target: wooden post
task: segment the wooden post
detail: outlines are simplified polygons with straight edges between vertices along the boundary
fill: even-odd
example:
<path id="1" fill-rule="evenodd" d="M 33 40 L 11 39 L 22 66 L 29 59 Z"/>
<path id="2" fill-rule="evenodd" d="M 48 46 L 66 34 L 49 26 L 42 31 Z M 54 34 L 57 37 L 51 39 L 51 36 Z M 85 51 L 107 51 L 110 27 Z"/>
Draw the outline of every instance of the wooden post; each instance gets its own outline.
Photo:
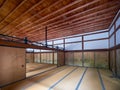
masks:
<path id="1" fill-rule="evenodd" d="M 65 38 L 63 38 L 63 42 L 64 54 L 64 66 L 65 64 Z"/>
<path id="2" fill-rule="evenodd" d="M 52 58 L 53 61 L 52 64 L 54 64 L 54 50 L 52 54 L 53 58 L 52 56 L 53 60 Z M 54 48 L 54 41 L 52 39 L 52 48 Z"/>
<path id="3" fill-rule="evenodd" d="M 84 66 L 84 36 L 82 34 L 82 66 Z"/>
<path id="4" fill-rule="evenodd" d="M 47 48 L 47 25 L 45 28 L 45 44 Z"/>
<path id="5" fill-rule="evenodd" d="M 34 48 L 33 51 L 33 63 L 35 63 L 34 51 Z"/>
<path id="6" fill-rule="evenodd" d="M 114 41 L 115 49 L 114 47 L 115 59 L 115 75 L 117 75 L 117 67 L 116 54 L 116 24 L 114 24 Z"/>
<path id="7" fill-rule="evenodd" d="M 108 45 L 108 49 L 109 47 L 108 54 L 108 60 L 109 70 L 113 70 L 111 68 L 110 62 L 111 64 L 110 60 L 111 62 L 110 53 L 110 31 L 108 31 L 108 38 L 109 36 Z"/>
<path id="8" fill-rule="evenodd" d="M 41 49 L 40 51 L 40 64 L 41 62 Z"/>
<path id="9" fill-rule="evenodd" d="M 96 52 L 94 50 L 94 67 L 96 67 L 95 62 L 96 64 Z"/>

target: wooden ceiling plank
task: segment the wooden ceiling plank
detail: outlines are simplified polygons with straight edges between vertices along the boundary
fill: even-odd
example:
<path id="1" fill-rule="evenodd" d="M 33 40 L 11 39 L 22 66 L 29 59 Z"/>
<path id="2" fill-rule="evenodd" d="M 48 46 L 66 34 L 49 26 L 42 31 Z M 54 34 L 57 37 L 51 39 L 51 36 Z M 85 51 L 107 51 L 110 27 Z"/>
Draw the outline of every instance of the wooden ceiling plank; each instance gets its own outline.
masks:
<path id="1" fill-rule="evenodd" d="M 72 10 L 68 11 L 67 12 L 55 17 L 50 19 L 50 20 L 44 22 L 42 23 L 46 23 L 49 22 L 58 18 L 66 15 L 79 9 L 86 7 L 86 6 L 97 2 L 101 0 L 93 0 L 93 2 L 88 3 L 82 6 L 76 8 Z M 36 21 L 20 29 L 25 29 L 30 26 L 31 29 L 31 24 L 33 24 L 38 22 L 42 19 L 40 19 Z M 38 25 L 42 25 L 40 24 L 39 24 L 34 27 L 37 27 Z"/>
<path id="2" fill-rule="evenodd" d="M 7 0 L 0 0 L 0 9 L 2 7 Z"/>
<path id="3" fill-rule="evenodd" d="M 98 20 L 97 24 L 95 22 L 92 24 L 87 24 L 89 25 L 85 24 L 85 23 L 78 26 L 70 27 L 62 29 L 57 29 L 54 31 L 49 31 L 49 34 L 47 35 L 51 35 L 57 32 L 60 33 L 61 33 L 65 30 L 71 31 L 69 30 L 75 31 L 76 28 L 78 28 L 82 29 L 88 27 L 92 27 L 90 26 L 98 25 L 102 23 L 103 24 L 110 23 L 106 21 L 99 22 Z M 108 18 L 110 19 L 112 18 Z M 111 20 L 107 20 L 109 21 Z M 37 34 L 39 34 L 38 32 Z M 83 27 L 83 25 L 84 25 L 84 26 Z M 35 35 L 35 34 L 34 33 L 34 35 Z"/>
<path id="4" fill-rule="evenodd" d="M 78 31 L 80 34 L 81 30 L 79 32 L 78 30 L 75 32 L 70 32 L 68 33 L 67 31 L 63 31 L 65 32 L 65 36 L 61 35 L 56 33 L 56 35 L 53 34 L 49 36 L 48 34 L 48 40 L 52 39 L 59 38 L 67 36 L 69 36 L 73 35 L 78 34 Z M 41 35 L 36 35 L 28 38 L 31 40 L 40 41 L 44 40 L 44 38 L 41 34 L 42 38 L 38 36 L 40 36 Z M 85 33 L 91 32 L 91 28 L 86 28 L 86 29 L 83 29 Z M 98 27 L 97 25 L 98 30 L 103 30 L 103 28 L 107 29 L 105 28 L 106 26 L 107 25 L 103 26 L 104 25 Z M 94 28 L 93 26 L 92 31 L 97 31 L 93 29 L 95 28 L 95 26 Z M 90 30 L 86 32 L 85 31 L 85 30 L 88 29 Z M 83 32 L 83 31 L 82 30 L 82 32 Z M 67 34 L 66 35 L 66 33 L 67 33 Z M 54 36 L 54 37 L 53 38 L 53 36 Z M 39 37 L 39 38 L 38 39 L 38 37 Z"/>
<path id="5" fill-rule="evenodd" d="M 16 26 L 16 27 L 20 26 L 20 25 L 25 23 L 25 22 L 38 15 L 42 12 L 41 11 L 37 13 L 31 17 L 25 20 Z M 53 6 L 53 5 L 57 5 L 58 3 L 62 1 L 63 0 L 57 0 L 59 1 L 48 7 L 49 8 Z M 43 10 L 42 9 L 42 11 L 43 11 Z"/>
<path id="6" fill-rule="evenodd" d="M 60 11 L 73 5 L 81 1 L 82 0 L 75 0 L 75 1 L 71 3 L 60 9 L 44 17 L 39 20 L 40 22 L 40 20 L 50 16 L 50 15 L 54 15 L 56 13 Z M 27 26 L 27 27 L 32 25 L 30 24 L 28 25 Z M 21 29 L 23 29 L 22 27 Z M 26 27 L 26 26 L 25 25 L 25 27 Z"/>
<path id="7" fill-rule="evenodd" d="M 69 25 L 59 26 L 60 27 L 49 28 L 48 32 L 51 32 L 53 31 L 51 30 L 62 29 L 74 26 L 79 25 L 83 24 L 82 25 L 85 23 L 87 23 L 87 24 L 95 22 L 104 20 L 108 19 L 112 17 L 113 19 L 114 16 L 112 15 L 116 12 L 110 12 L 111 14 L 106 13 L 108 14 L 104 13 L 106 14 L 102 14 L 98 16 L 90 18 L 80 21 L 77 22 Z M 37 31 L 38 30 L 40 29 L 35 29 L 37 30 L 32 30 L 26 33 L 30 34 L 28 33 L 33 33 Z M 106 16 L 106 17 L 105 18 L 105 16 Z M 103 19 L 103 17 L 104 17 L 104 18 Z M 19 33 L 20 35 L 20 32 Z M 50 33 L 48 33 L 48 34 L 49 34 Z"/>
<path id="8" fill-rule="evenodd" d="M 10 23 L 1 28 L 0 32 L 1 31 L 5 30 L 3 29 L 5 28 L 10 25 L 10 24 L 14 22 L 19 18 L 21 17 L 28 12 L 33 9 L 36 5 L 34 5 L 25 12 L 18 17 Z M 29 0 L 24 0 L 24 1 L 20 3 L 17 7 L 18 8 L 16 8 L 11 12 L 10 13 L 5 19 L 0 22 L 0 24 L 6 19 L 14 13 L 17 9 L 21 7 L 21 5 L 22 5 L 27 1 Z M 40 3 L 45 0 L 42 0 L 38 3 Z M 37 5 L 39 4 L 37 3 L 36 3 Z"/>
<path id="9" fill-rule="evenodd" d="M 108 11 L 112 10 L 113 11 L 112 9 L 118 8 L 115 5 L 114 7 L 110 7 L 109 9 L 103 9 L 103 10 L 100 10 L 100 12 L 97 12 L 97 13 L 91 13 L 92 14 L 85 15 L 81 18 L 81 14 L 79 14 L 77 15 L 78 18 L 75 18 L 76 15 L 75 16 L 68 17 L 68 19 L 64 21 L 62 20 L 61 21 L 55 22 L 54 23 L 48 25 L 50 28 L 51 26 L 58 25 L 60 22 L 62 26 L 63 24 L 66 24 L 70 22 L 75 22 L 83 18 L 87 17 L 87 16 L 89 17 L 100 13 L 107 12 L 109 13 Z M 74 19 L 71 19 L 71 18 L 74 18 Z M 78 16 L 78 15 L 80 15 Z M 105 11 L 104 11 L 105 10 Z M 85 13 L 85 12 L 84 13 Z M 70 19 L 71 19 L 71 20 Z M 49 25 L 50 25 L 50 26 Z"/>
<path id="10" fill-rule="evenodd" d="M 97 13 L 101 13 L 104 12 L 108 10 L 110 9 L 110 10 L 114 8 L 116 8 L 116 6 L 115 6 L 105 9 L 105 11 L 103 10 L 102 10 L 99 12 Z M 94 10 L 97 8 L 98 9 L 101 7 L 103 7 L 103 5 L 101 5 L 95 8 L 89 9 L 88 11 Z M 29 28 L 28 30 L 26 29 L 25 31 L 29 31 Z M 81 13 L 78 14 L 81 15 Z M 93 12 L 92 14 L 94 14 Z M 52 24 L 51 26 L 53 26 Z M 113 2 L 112 1 L 112 3 L 113 3 Z M 83 12 L 82 11 L 82 13 L 83 13 Z M 76 16 L 76 15 L 75 14 L 75 16 Z M 69 17 L 68 16 L 68 18 L 69 18 Z M 81 17 L 80 16 L 80 18 L 81 18 Z M 68 23 L 68 22 L 67 21 L 67 23 Z M 49 25 L 48 24 L 48 26 L 49 26 Z M 33 29 L 34 29 L 34 28 L 33 27 Z M 87 11 L 86 11 L 86 12 L 87 12 Z"/>
<path id="11" fill-rule="evenodd" d="M 0 22 L 2 22 L 2 21 L 6 19 L 4 18 L 7 18 L 11 12 L 13 12 L 16 7 L 20 5 L 21 2 L 22 4 L 23 0 L 17 0 L 19 1 L 15 0 L 4 0 L 3 4 L 0 8 L 1 14 L 5 14 L 4 15 L 0 15 L 2 18 L 0 18 Z M 12 1 L 12 2 L 11 3 L 11 1 Z M 10 5 L 11 4 L 13 5 Z"/>
<path id="12" fill-rule="evenodd" d="M 84 23 L 90 23 L 91 21 L 91 23 L 96 21 L 108 19 L 110 17 L 114 18 L 115 13 L 112 13 L 107 15 L 112 15 L 110 16 L 105 17 L 105 15 L 100 15 L 104 17 L 97 16 L 99 17 L 97 17 L 89 18 L 84 20 L 78 21 L 74 23 L 63 25 L 57 27 L 49 28 L 49 30 L 63 28 L 65 28 L 77 25 L 80 25 Z"/>
<path id="13" fill-rule="evenodd" d="M 69 22 L 72 22 L 76 20 L 78 20 L 84 17 L 92 16 L 98 13 L 103 13 L 101 14 L 108 12 L 109 12 L 113 9 L 117 7 L 115 6 L 113 6 L 113 7 L 101 10 L 94 13 L 89 14 L 84 16 L 77 19 L 74 19 Z M 60 23 L 62 24 L 66 24 L 66 22 L 64 23 Z M 100 6 L 96 7 L 96 8 L 100 8 L 98 7 Z M 50 29 L 49 26 L 48 29 Z M 39 29 L 38 27 L 37 29 Z M 30 31 L 29 29 L 28 31 Z M 93 10 L 93 9 L 92 8 L 92 10 Z M 68 23 L 68 22 L 67 21 L 67 23 Z M 54 26 L 53 25 L 53 27 L 54 27 Z M 34 28 L 34 30 L 35 30 L 35 29 Z M 24 31 L 24 33 L 25 33 L 25 32 Z"/>
<path id="14" fill-rule="evenodd" d="M 14 11 L 15 11 L 24 3 L 26 3 L 24 2 L 28 0 L 22 0 L 24 1 L 20 2 L 19 6 L 18 4 L 17 7 L 12 10 L 0 23 L 0 24 L 6 19 L 14 13 Z"/>
<path id="15" fill-rule="evenodd" d="M 12 22 L 9 24 L 12 24 L 13 23 L 21 17 L 23 16 L 35 7 L 37 6 L 45 0 L 40 0 L 42 1 L 38 3 L 34 5 L 32 5 L 34 6 L 29 9 L 24 13 Z M 60 0 L 55 3 L 44 9 L 39 12 L 39 13 L 46 9 L 50 8 L 52 6 L 57 4 L 61 1 L 63 0 Z M 7 30 L 4 30 L 4 27 L 3 29 L 4 33 L 3 31 L 4 34 Z M 10 29 L 13 31 L 11 27 Z M 5 29 L 7 27 L 6 25 Z M 34 16 L 37 14 L 33 15 Z M 25 19 L 25 21 L 26 21 L 26 20 Z"/>
<path id="16" fill-rule="evenodd" d="M 64 30 L 64 33 L 68 31 L 71 32 L 78 31 L 79 28 L 79 30 L 88 29 L 86 28 L 91 29 L 89 28 L 94 27 L 98 26 L 96 27 L 105 26 L 109 24 L 110 24 L 110 22 L 106 22 L 106 24 L 104 24 L 101 22 L 98 23 L 100 24 L 95 24 L 91 26 L 90 25 L 86 25 L 85 28 L 82 28 L 80 27 L 84 25 L 82 25 L 73 29 L 69 29 L 59 30 L 61 29 L 54 31 L 54 32 L 53 34 L 53 32 L 50 33 L 49 31 L 48 37 L 50 35 L 54 35 L 54 34 L 55 33 L 56 33 L 55 35 L 57 36 L 58 35 L 56 35 L 58 32 L 58 34 L 62 33 L 62 35 Z M 37 34 L 33 34 L 27 37 L 30 37 L 28 38 L 33 37 L 33 38 L 39 36 L 44 35 L 44 34 L 38 32 Z M 82 32 L 78 33 L 79 34 Z"/>

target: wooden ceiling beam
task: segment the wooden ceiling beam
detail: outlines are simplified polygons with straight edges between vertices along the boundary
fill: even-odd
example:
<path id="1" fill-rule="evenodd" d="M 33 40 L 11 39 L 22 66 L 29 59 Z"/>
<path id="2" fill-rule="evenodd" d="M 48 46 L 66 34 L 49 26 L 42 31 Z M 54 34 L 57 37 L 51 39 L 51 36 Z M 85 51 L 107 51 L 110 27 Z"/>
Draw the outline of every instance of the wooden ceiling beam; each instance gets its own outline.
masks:
<path id="1" fill-rule="evenodd" d="M 5 28 L 10 26 L 12 24 L 17 21 L 18 24 L 18 21 L 16 20 L 18 20 L 23 17 L 23 16 L 29 12 L 34 8 L 38 6 L 40 6 L 38 5 L 44 1 L 45 0 L 41 0 L 41 1 L 37 3 L 30 8 L 25 12 L 18 17 L 13 21 L 2 29 L 2 31 L 5 31 L 3 33 L 6 31 Z M 41 13 L 49 8 L 54 5 L 58 4 L 61 0 L 58 1 L 54 3 L 48 7 L 41 10 L 39 13 Z M 10 28 L 11 30 L 13 29 L 11 28 Z M 36 15 L 36 14 L 35 13 L 35 15 Z M 33 14 L 33 16 L 34 16 L 34 15 Z M 14 26 L 14 28 L 15 28 L 15 27 Z"/>
<path id="2" fill-rule="evenodd" d="M 43 19 L 50 16 L 51 15 L 53 15 L 58 12 L 65 9 L 66 8 L 67 8 L 81 1 L 82 0 L 75 0 L 75 1 L 71 3 L 60 9 L 59 9 L 56 11 L 40 19 Z M 9 28 L 13 31 L 11 32 L 17 31 L 15 29 L 11 28 Z M 28 25 L 31 26 L 31 24 Z M 38 14 L 39 14 L 39 13 L 38 12 Z M 37 15 L 37 14 L 36 13 L 36 15 Z M 23 22 L 23 24 L 24 24 L 24 23 Z M 17 26 L 18 26 L 18 25 L 17 24 Z M 14 26 L 14 28 L 15 28 L 15 27 Z M 5 30 L 4 29 L 4 31 L 5 31 Z"/>
<path id="3" fill-rule="evenodd" d="M 82 6 L 81 6 L 69 11 L 67 11 L 64 13 L 60 15 L 50 19 L 42 23 L 44 23 L 46 23 L 52 21 L 56 19 L 64 16 L 70 13 L 78 10 L 87 6 L 91 4 L 93 4 L 101 0 L 93 0 L 93 1 Z M 35 28 L 37 25 L 41 25 L 41 23 L 39 24 L 36 25 L 37 24 L 35 23 L 40 23 L 38 22 L 42 19 L 40 19 L 36 21 L 20 29 L 27 29 L 28 27 L 31 28 L 31 25 L 34 24 L 35 24 L 35 26 L 36 24 Z"/>
<path id="4" fill-rule="evenodd" d="M 0 0 L 0 9 L 2 7 L 7 0 Z"/>
<path id="5" fill-rule="evenodd" d="M 58 23 L 51 23 L 51 24 L 49 24 L 50 26 L 49 26 L 49 29 L 50 27 L 55 27 L 55 25 L 57 25 L 57 28 L 60 25 L 61 26 L 61 25 L 68 24 L 69 22 L 73 22 L 73 23 L 79 21 L 86 19 L 86 18 L 91 18 L 92 17 L 96 18 L 97 16 L 100 16 L 104 14 L 107 14 L 107 15 L 110 13 L 111 13 L 111 12 L 115 14 L 116 12 L 114 12 L 116 8 L 116 7 L 113 7 L 108 9 L 103 9 L 103 10 L 101 10 L 100 12 L 99 11 L 95 13 L 91 13 L 92 14 L 85 15 L 81 17 L 79 15 L 78 18 L 74 18 L 74 19 L 69 19 L 65 21 L 59 22 Z M 112 11 L 110 12 L 110 11 Z M 99 13 L 100 13 L 100 14 Z M 98 14 L 98 15 L 97 14 Z M 97 15 L 97 16 L 96 16 Z M 104 16 L 103 17 L 104 17 Z"/>
<path id="6" fill-rule="evenodd" d="M 94 13 L 90 14 L 88 14 L 88 16 L 91 15 L 91 16 L 96 14 L 99 13 L 106 12 L 111 10 L 115 8 L 116 8 L 116 6 L 112 6 L 114 7 L 106 8 L 104 9 Z M 88 11 L 91 12 L 92 10 L 99 9 L 101 7 L 103 7 L 103 5 L 101 5 L 95 8 L 89 9 L 91 10 L 85 11 L 88 12 Z M 24 32 L 27 31 L 26 32 L 30 30 L 28 29 L 29 30 L 25 29 L 27 30 L 23 30 Z M 67 21 L 69 22 L 64 22 L 66 23 L 71 22 L 71 21 Z M 79 13 L 79 17 L 81 14 L 82 13 Z M 83 18 L 81 17 L 79 18 L 78 19 Z M 73 21 L 78 20 L 76 19 L 74 20 Z M 53 27 L 52 23 L 51 24 Z M 48 27 L 49 29 L 49 24 Z M 110 2 L 110 4 L 111 4 L 111 3 Z M 76 16 L 76 15 L 75 14 L 75 16 Z M 85 16 L 86 16 L 86 15 L 85 14 Z M 83 17 L 84 17 L 84 16 L 83 15 Z M 69 17 L 68 16 L 68 18 L 69 18 Z M 58 20 L 58 22 L 59 22 L 59 21 Z M 17 32 L 17 31 L 16 30 L 16 32 Z"/>
<path id="7" fill-rule="evenodd" d="M 48 31 L 48 35 L 51 35 L 57 32 L 60 33 L 64 31 L 62 30 L 67 30 L 71 32 L 71 31 L 75 31 L 77 28 L 82 29 L 86 28 L 87 27 L 92 27 L 96 25 L 99 26 L 99 24 L 103 24 L 103 25 L 107 23 L 109 23 L 111 22 L 103 21 L 101 22 L 100 22 L 88 24 L 85 23 L 80 25 L 70 27 L 61 29 L 57 29 L 53 31 L 51 30 L 52 31 Z M 37 32 L 35 32 L 31 34 L 35 35 L 33 34 Z M 108 21 L 110 21 L 109 19 Z M 96 29 L 97 29 L 97 28 L 96 27 Z"/>
<path id="8" fill-rule="evenodd" d="M 11 13 L 13 13 L 16 9 L 17 7 L 21 6 L 22 2 L 23 3 L 25 2 L 22 0 L 17 0 L 19 1 L 15 0 L 11 2 L 10 0 L 3 0 L 3 1 L 0 6 L 0 10 L 3 14 L 4 11 L 2 10 L 5 10 L 5 6 L 8 6 L 12 3 L 17 3 L 13 5 L 15 6 L 11 6 L 9 9 L 9 12 L 5 12 L 6 15 L 4 16 L 0 16 L 3 18 L 0 18 L 0 23 L 5 20 L 5 19 L 11 15 Z"/>
<path id="9" fill-rule="evenodd" d="M 104 10 L 104 13 L 101 13 L 101 15 L 99 15 L 101 18 L 102 16 L 106 15 L 104 14 L 105 12 L 110 12 L 111 13 L 112 12 L 111 9 L 108 10 L 108 9 L 107 10 Z M 90 17 L 89 17 L 88 16 L 86 17 L 86 16 L 83 16 L 84 18 L 88 18 L 88 19 L 94 19 L 94 18 L 97 18 L 98 16 L 94 17 L 94 16 L 89 15 Z M 30 32 L 27 32 L 27 33 L 31 33 L 36 31 L 36 29 L 33 30 L 31 29 Z M 84 22 L 84 20 L 81 20 L 78 22 L 79 24 L 80 22 L 83 23 Z M 48 27 L 48 29 L 55 29 L 56 28 Z M 86 22 L 87 22 L 87 19 L 85 19 Z M 95 14 L 94 13 L 92 15 L 95 15 L 96 13 Z M 39 28 L 37 30 L 41 30 Z M 108 16 L 109 14 L 107 14 Z M 20 32 L 18 32 L 20 34 Z M 26 33 L 25 31 L 24 33 Z M 79 20 L 80 18 L 78 19 Z M 110 11 L 111 11 L 111 12 Z M 81 17 L 82 18 L 82 17 Z M 92 18 L 91 17 L 92 17 Z M 61 24 L 60 24 L 61 25 Z M 62 25 L 63 25 L 63 24 Z M 59 26 L 59 25 L 58 25 Z M 54 26 L 53 26 L 54 27 Z M 59 28 L 59 27 L 58 27 Z"/>
<path id="10" fill-rule="evenodd" d="M 69 32 L 68 34 L 65 30 L 64 32 L 66 32 L 65 36 L 61 35 L 61 34 L 52 35 L 50 36 L 48 35 L 48 37 L 49 39 L 48 40 L 50 40 L 50 39 L 61 38 L 61 37 L 71 36 L 72 35 L 78 34 L 78 32 L 81 33 L 81 31 L 77 31 L 73 33 L 73 32 L 72 33 Z M 29 37 L 30 40 L 35 40 L 35 41 L 43 41 L 44 40 L 44 37 L 42 37 L 40 38 L 39 36 L 40 36 L 40 35 L 37 36 L 37 35 L 35 37 L 33 36 L 33 37 Z M 106 25 L 101 27 L 101 26 L 96 28 L 98 28 L 98 30 L 102 30 L 104 28 L 106 29 L 105 27 L 106 27 Z M 85 33 L 88 33 L 91 32 L 90 28 L 89 31 L 86 32 L 85 30 L 83 29 Z M 94 30 L 94 28 L 92 29 L 92 31 L 96 31 L 96 30 Z M 83 32 L 83 31 L 82 31 Z M 41 35 L 42 36 L 42 35 Z M 39 37 L 39 38 L 38 38 Z"/>
<path id="11" fill-rule="evenodd" d="M 89 23 L 94 23 L 95 21 L 97 23 L 98 21 L 106 20 L 110 18 L 113 18 L 114 17 L 113 15 L 115 14 L 115 12 L 110 12 L 110 13 L 105 15 L 105 14 L 103 14 L 99 16 L 93 17 L 92 18 L 88 18 L 80 21 L 78 21 L 74 23 L 68 24 L 67 25 L 60 25 L 56 27 L 49 28 L 49 30 L 52 30 L 52 29 L 63 29 L 63 28 L 71 27 L 76 25 L 81 25 L 81 24 L 84 24 L 84 23 L 89 24 Z M 111 13 L 111 14 L 110 14 Z"/>
<path id="12" fill-rule="evenodd" d="M 71 27 L 75 26 L 74 27 L 88 24 L 92 24 L 96 23 L 97 24 L 99 22 L 105 22 L 110 21 L 115 17 L 113 16 L 107 16 L 106 18 L 96 19 L 94 18 L 92 22 L 92 20 L 90 21 L 91 20 L 85 21 L 81 22 L 83 21 L 79 21 L 79 22 L 68 25 L 63 26 L 50 29 L 48 30 L 51 31 L 52 30 L 63 29 Z"/>
<path id="13" fill-rule="evenodd" d="M 113 9 L 117 7 L 115 6 L 113 7 L 112 7 L 105 9 L 101 10 L 101 12 L 97 12 L 100 13 L 112 10 Z M 62 24 L 72 22 L 71 20 L 66 21 L 68 20 L 61 20 L 62 22 L 61 21 Z M 77 17 L 77 20 L 82 17 L 81 16 L 84 12 L 84 14 L 90 10 L 83 12 L 82 13 L 78 13 L 79 17 L 78 19 Z M 48 25 L 48 28 L 50 26 L 59 25 L 55 22 L 53 22 L 57 24 L 54 24 L 52 23 Z M 95 8 L 100 8 L 99 5 L 98 7 L 91 9 L 90 12 L 93 10 L 97 9 Z M 69 19 L 72 17 L 73 18 L 77 15 L 76 13 L 74 17 L 74 15 L 70 17 L 66 18 Z M 93 14 L 88 14 L 88 16 L 91 15 L 95 15 L 95 13 L 91 13 Z M 76 19 L 73 19 L 74 22 Z M 59 20 L 58 22 L 60 22 Z M 102 7 L 102 6 L 101 5 L 101 7 Z M 96 13 L 96 14 L 97 14 L 98 13 Z M 86 16 L 86 15 L 85 14 L 85 16 Z"/>
<path id="14" fill-rule="evenodd" d="M 64 8 L 72 5 L 77 3 L 81 1 L 82 0 L 75 0 L 74 2 L 70 3 L 61 9 L 56 10 L 58 11 L 52 12 L 54 13 L 59 12 L 59 11 L 64 9 Z M 25 22 L 30 20 L 32 18 L 40 14 L 41 12 L 41 11 L 37 13 L 31 17 L 25 20 L 16 26 L 16 27 L 20 26 L 20 25 L 25 23 Z M 54 4 L 56 5 L 62 0 L 58 0 L 58 3 Z M 44 17 L 42 18 L 49 17 L 50 14 Z M 47 8 L 53 7 L 51 6 Z M 52 14 L 52 13 L 51 12 L 51 14 Z"/>
<path id="15" fill-rule="evenodd" d="M 78 21 L 78 22 L 69 25 L 64 25 L 64 26 L 55 27 L 55 28 L 48 28 L 49 30 L 48 30 L 48 34 L 50 34 L 50 32 L 54 32 L 53 30 L 57 30 L 60 29 L 61 31 L 62 29 L 66 29 L 66 28 L 68 29 L 73 26 L 73 25 L 75 28 L 76 26 L 82 26 L 82 25 L 91 24 L 92 23 L 102 22 L 103 23 L 102 21 L 106 21 L 107 20 L 111 21 L 112 18 L 113 18 L 113 15 L 112 16 L 113 12 L 111 12 L 111 14 L 106 14 L 106 18 L 104 14 L 101 15 L 101 16 L 98 16 L 98 17 L 92 17 L 92 18 L 89 18 L 81 21 Z M 37 30 L 31 30 L 31 31 L 27 32 L 28 35 L 30 32 L 31 34 L 37 31 Z M 104 18 L 102 18 L 103 16 Z M 41 31 L 38 29 L 39 31 Z M 20 31 L 19 34 L 20 34 Z M 110 19 L 110 20 L 109 19 Z"/>
<path id="16" fill-rule="evenodd" d="M 34 5 L 31 7 L 18 17 L 15 18 L 12 22 L 7 24 L 1 28 L 1 31 L 5 29 L 4 28 L 8 27 L 10 25 L 16 21 L 18 19 L 23 16 L 35 7 L 36 7 L 36 5 L 37 3 L 37 5 L 41 3 L 43 3 L 41 2 L 45 0 L 42 0 L 38 3 L 37 1 L 35 4 L 35 5 Z M 21 7 L 23 4 L 28 2 L 28 0 L 23 0 L 23 2 L 18 5 L 17 8 L 15 8 L 12 12 L 11 11 L 9 15 L 8 13 L 8 16 L 1 22 L 0 23 L 0 24 L 4 22 L 4 20 L 10 17 L 13 13 L 17 11 L 17 9 Z"/>
<path id="17" fill-rule="evenodd" d="M 29 48 L 36 49 L 49 50 L 56 50 L 58 49 L 52 48 L 47 47 L 43 46 L 40 46 L 27 44 L 15 42 L 8 41 L 0 39 L 0 45 L 3 46 L 15 47 L 24 48 Z M 57 50 L 60 51 L 64 51 L 59 49 Z"/>
<path id="18" fill-rule="evenodd" d="M 57 37 L 57 35 L 66 33 L 70 32 L 71 33 L 77 32 L 78 34 L 83 33 L 84 33 L 83 30 L 92 29 L 90 28 L 94 29 L 98 28 L 99 31 L 99 27 L 103 28 L 103 26 L 105 30 L 106 28 L 105 27 L 106 25 L 109 26 L 110 22 L 109 22 L 105 24 L 104 25 L 101 21 L 99 24 L 95 24 L 91 26 L 88 25 L 84 28 L 83 28 L 80 26 L 73 29 L 68 29 L 60 30 L 56 30 L 53 34 L 52 32 L 50 33 L 49 31 L 48 36 L 48 40 L 49 38 L 49 36 L 56 35 Z M 44 34 L 41 33 L 40 35 L 39 32 L 37 34 L 33 34 L 27 37 L 30 38 L 39 37 L 41 37 L 39 36 L 44 37 Z M 64 33 L 63 32 L 64 30 Z M 55 33 L 57 34 L 54 34 Z"/>
<path id="19" fill-rule="evenodd" d="M 11 15 L 20 7 L 22 7 L 20 6 L 24 4 L 22 3 L 24 3 L 28 0 L 24 0 L 18 5 L 17 6 L 17 7 L 12 10 L 0 23 L 0 30 L 1 30 L 7 25 L 9 25 L 9 23 L 5 23 L 7 24 L 3 26 L 2 25 L 5 21 L 6 20 L 9 18 L 10 18 Z"/>
<path id="20" fill-rule="evenodd" d="M 49 21 L 55 20 L 55 19 L 63 16 L 76 10 L 86 7 L 86 6 L 97 2 L 101 0 L 95 0 L 91 2 L 84 5 L 80 7 L 78 7 L 72 10 L 66 12 L 60 15 L 53 18 L 49 20 L 44 22 L 45 23 Z M 29 28 L 27 27 L 31 28 L 31 25 L 38 23 L 40 23 L 38 22 L 42 20 L 41 19 L 44 19 L 42 18 L 40 19 L 38 19 L 38 20 L 32 23 L 25 26 L 26 27 L 20 28 L 26 30 L 26 28 Z M 13 32 L 14 32 L 14 31 L 13 30 Z"/>
<path id="21" fill-rule="evenodd" d="M 84 26 L 80 25 L 79 27 L 79 25 L 71 27 L 66 28 L 64 29 L 65 28 L 54 31 L 54 32 L 49 32 L 50 35 L 54 34 L 55 33 L 56 33 L 56 31 L 59 32 L 61 31 L 59 30 L 63 31 L 64 30 L 69 30 L 70 32 L 70 30 L 74 32 L 76 28 L 83 29 L 87 27 L 91 27 L 95 25 L 99 25 L 98 26 L 102 24 L 106 24 L 104 25 L 108 24 L 107 25 L 111 23 L 104 21 L 101 22 L 97 24 L 95 23 L 87 25 L 88 24 L 84 24 Z M 96 29 L 97 31 L 97 26 Z M 109 19 L 108 21 L 110 21 Z M 106 27 L 107 29 L 107 26 Z M 83 31 L 83 33 L 84 33 L 84 32 Z"/>

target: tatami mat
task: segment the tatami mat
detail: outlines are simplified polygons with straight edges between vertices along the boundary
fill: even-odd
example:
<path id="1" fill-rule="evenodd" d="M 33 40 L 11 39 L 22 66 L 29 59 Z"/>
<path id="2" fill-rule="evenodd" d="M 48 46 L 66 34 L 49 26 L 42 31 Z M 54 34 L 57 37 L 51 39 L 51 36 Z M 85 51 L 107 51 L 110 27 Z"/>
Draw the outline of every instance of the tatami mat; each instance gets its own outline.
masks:
<path id="1" fill-rule="evenodd" d="M 2 90 L 119 90 L 120 88 L 120 80 L 115 78 L 112 78 L 112 73 L 108 70 L 92 68 L 77 67 L 69 66 L 65 66 L 57 68 L 56 68 L 47 72 L 43 73 L 33 77 L 31 77 L 22 81 L 18 82 L 2 88 Z"/>

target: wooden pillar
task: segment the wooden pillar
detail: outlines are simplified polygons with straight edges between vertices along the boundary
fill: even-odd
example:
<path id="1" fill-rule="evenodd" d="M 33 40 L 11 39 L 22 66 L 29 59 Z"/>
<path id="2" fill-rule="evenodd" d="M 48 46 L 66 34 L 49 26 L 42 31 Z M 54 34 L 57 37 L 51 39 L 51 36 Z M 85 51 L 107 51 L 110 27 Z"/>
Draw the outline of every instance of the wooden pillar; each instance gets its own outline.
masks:
<path id="1" fill-rule="evenodd" d="M 56 50 L 57 54 L 57 67 L 59 67 L 59 63 L 58 56 L 59 52 L 58 54 L 58 50 Z"/>
<path id="2" fill-rule="evenodd" d="M 96 64 L 96 52 L 94 50 L 94 67 L 96 67 L 95 62 Z"/>
<path id="3" fill-rule="evenodd" d="M 64 66 L 65 64 L 65 38 L 63 38 L 63 42 L 64 54 Z"/>
<path id="4" fill-rule="evenodd" d="M 53 50 L 52 57 L 52 62 L 53 60 L 52 64 L 54 64 L 54 52 Z M 54 48 L 54 41 L 52 39 L 52 48 Z"/>
<path id="5" fill-rule="evenodd" d="M 82 34 L 82 66 L 84 66 L 84 36 Z"/>
<path id="6" fill-rule="evenodd" d="M 45 28 L 45 44 L 47 48 L 47 25 Z"/>
<path id="7" fill-rule="evenodd" d="M 35 63 L 35 59 L 34 52 L 34 48 L 33 50 L 33 63 Z"/>
<path id="8" fill-rule="evenodd" d="M 110 65 L 111 61 L 110 63 L 111 60 L 110 55 L 110 30 L 108 33 L 109 40 L 108 41 L 108 49 L 109 47 L 108 54 L 108 60 L 109 70 L 112 70 L 110 66 L 112 65 Z"/>
<path id="9" fill-rule="evenodd" d="M 40 64 L 41 62 L 41 49 L 40 51 Z"/>
<path id="10" fill-rule="evenodd" d="M 114 48 L 115 60 L 115 75 L 117 75 L 117 66 L 116 53 L 116 24 L 114 24 L 114 42 L 115 48 Z"/>

